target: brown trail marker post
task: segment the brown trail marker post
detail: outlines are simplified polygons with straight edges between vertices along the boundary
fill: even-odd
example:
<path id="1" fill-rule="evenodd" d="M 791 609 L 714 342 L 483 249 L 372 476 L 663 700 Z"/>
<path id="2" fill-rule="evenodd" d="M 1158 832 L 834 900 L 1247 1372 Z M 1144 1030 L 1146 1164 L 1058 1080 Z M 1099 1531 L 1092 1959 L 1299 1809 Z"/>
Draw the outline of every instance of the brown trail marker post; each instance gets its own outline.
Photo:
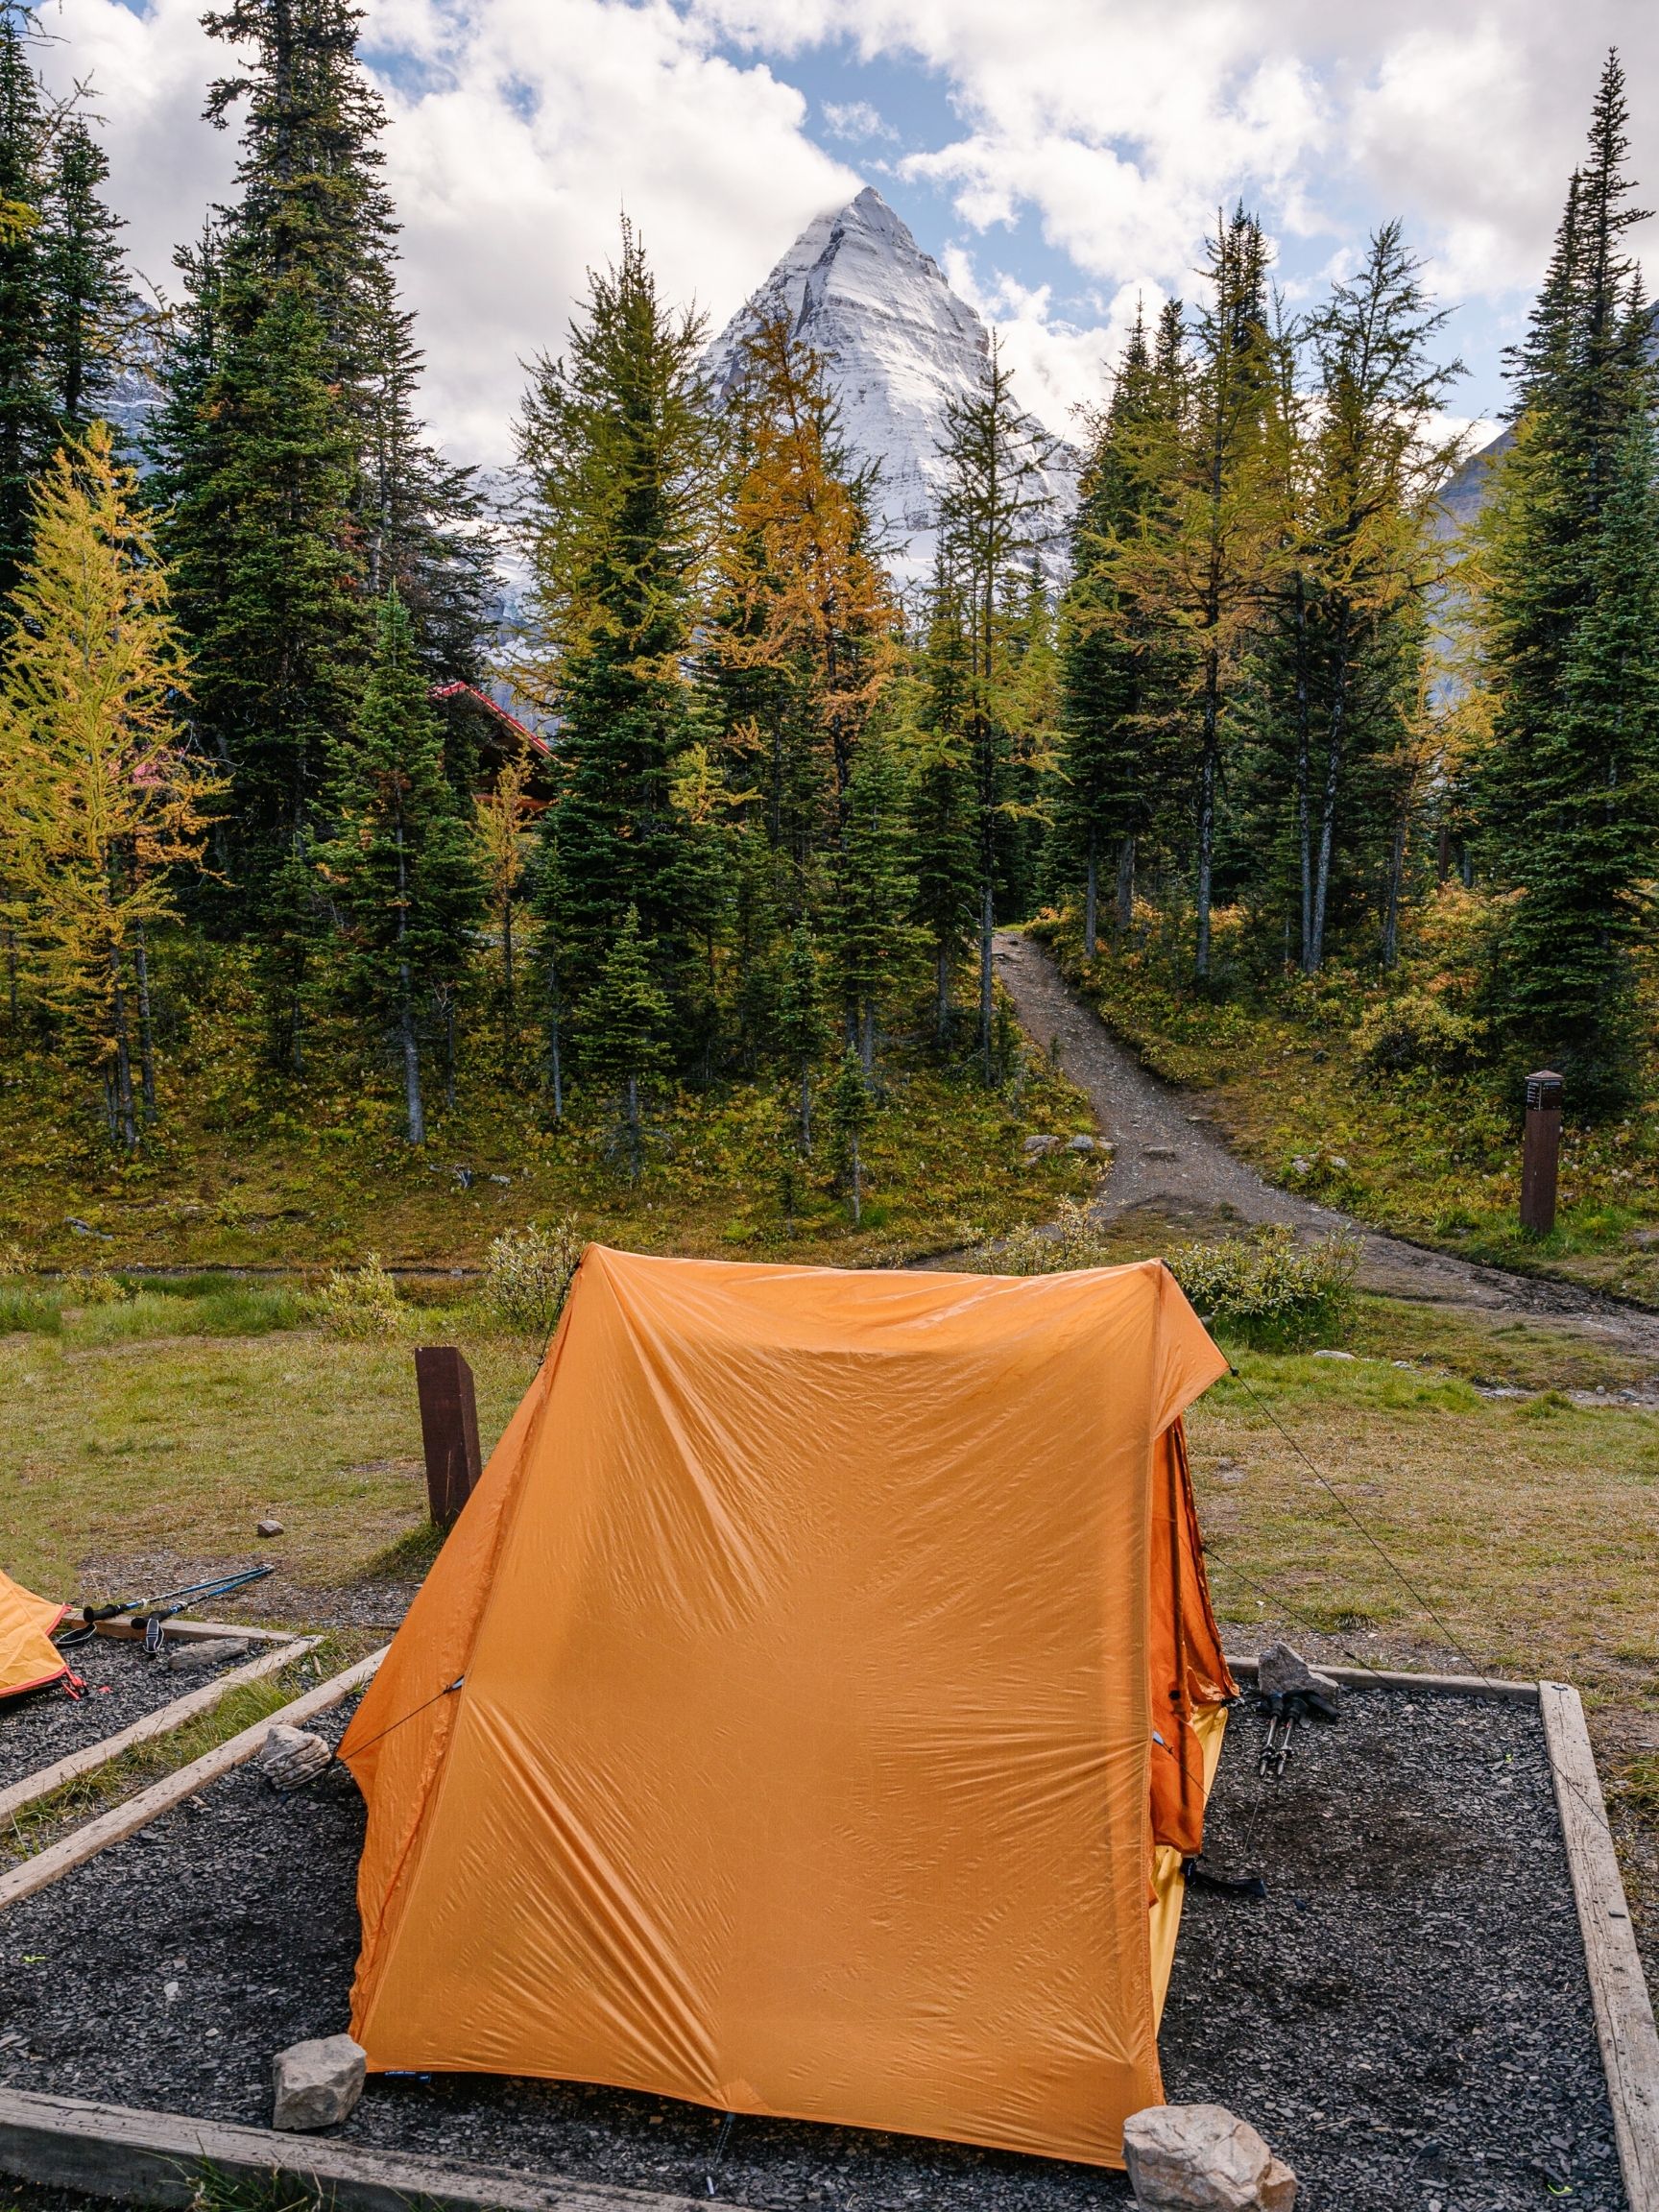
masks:
<path id="1" fill-rule="evenodd" d="M 1563 1078 L 1553 1071 L 1540 1070 L 1527 1077 L 1525 1129 L 1520 1216 L 1523 1233 L 1546 1238 L 1554 1227 L 1564 1089 Z"/>
<path id="2" fill-rule="evenodd" d="M 420 1347 L 415 1353 L 430 1517 L 435 1525 L 447 1528 L 458 1516 L 478 1479 L 481 1467 L 473 1376 L 458 1347 Z"/>

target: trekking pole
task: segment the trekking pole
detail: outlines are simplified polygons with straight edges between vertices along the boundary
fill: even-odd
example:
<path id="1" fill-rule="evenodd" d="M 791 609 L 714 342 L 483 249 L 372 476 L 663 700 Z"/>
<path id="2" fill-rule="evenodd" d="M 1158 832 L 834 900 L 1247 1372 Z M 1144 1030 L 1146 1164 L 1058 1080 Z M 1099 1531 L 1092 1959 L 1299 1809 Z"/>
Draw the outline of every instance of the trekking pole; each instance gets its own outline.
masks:
<path id="1" fill-rule="evenodd" d="M 183 1610 L 187 1601 L 194 1598 L 226 1595 L 275 1573 L 273 1565 L 266 1564 L 232 1575 L 171 1590 L 154 1597 L 119 1601 L 97 1607 L 82 1607 L 82 1622 L 88 1625 L 126 1615 L 138 1616 L 157 1608 L 170 1606 L 172 1614 Z"/>

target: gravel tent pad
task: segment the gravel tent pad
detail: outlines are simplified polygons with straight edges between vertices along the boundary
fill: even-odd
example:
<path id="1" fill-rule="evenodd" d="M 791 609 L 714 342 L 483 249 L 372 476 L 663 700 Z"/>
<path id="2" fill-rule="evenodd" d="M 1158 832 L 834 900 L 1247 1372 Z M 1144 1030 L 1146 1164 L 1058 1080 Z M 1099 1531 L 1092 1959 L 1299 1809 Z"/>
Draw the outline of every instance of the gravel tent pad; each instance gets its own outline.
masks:
<path id="1" fill-rule="evenodd" d="M 8 1786 L 66 1756 L 104 1741 L 140 1719 L 190 1694 L 228 1669 L 246 1663 L 254 1651 L 176 1672 L 146 1658 L 138 1641 L 96 1636 L 63 1654 L 71 1669 L 85 1686 L 82 1695 L 72 1697 L 60 1683 L 0 1704 L 0 1787 Z"/>
<path id="2" fill-rule="evenodd" d="M 1284 1781 L 1262 1784 L 1255 1769 L 1262 1724 L 1244 1709 L 1234 1718 L 1213 1803 L 1208 1865 L 1265 1874 L 1265 1902 L 1196 1888 L 1190 1895 L 1161 2043 L 1170 2099 L 1223 2102 L 1252 2119 L 1302 2176 L 1301 2212 L 1515 2212 L 1561 2201 L 1610 2212 L 1624 2205 L 1580 1941 L 1538 1713 L 1525 1706 L 1373 1691 L 1348 1695 L 1338 1724 L 1301 1730 Z M 352 1888 L 363 1810 L 344 1774 L 284 1801 L 247 1767 L 0 1917 L 0 2077 L 15 2086 L 264 2125 L 269 2119 L 269 2056 L 289 2042 L 344 2029 L 357 1934 Z M 374 2080 L 342 2135 L 364 2145 L 681 2194 L 764 2207 L 829 2205 L 889 2212 L 946 2202 L 969 2212 L 1046 2212 L 1129 2200 L 1121 2177 L 1101 2171 L 854 2130 L 741 2118 L 724 2135 L 719 2115 L 663 2100 L 584 2086 L 462 2077 Z"/>

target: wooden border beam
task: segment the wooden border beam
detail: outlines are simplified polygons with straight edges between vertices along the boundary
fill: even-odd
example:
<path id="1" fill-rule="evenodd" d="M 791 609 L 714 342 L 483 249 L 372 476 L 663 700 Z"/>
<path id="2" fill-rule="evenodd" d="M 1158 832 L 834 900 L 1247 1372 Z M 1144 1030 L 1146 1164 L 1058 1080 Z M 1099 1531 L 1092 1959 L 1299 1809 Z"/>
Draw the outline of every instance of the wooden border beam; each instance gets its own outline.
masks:
<path id="1" fill-rule="evenodd" d="M 236 2180 L 295 2182 L 339 2212 L 407 2212 L 408 2207 L 442 2207 L 446 2212 L 709 2212 L 713 2200 L 696 2200 L 360 2148 L 343 2141 L 0 2088 L 0 2171 L 32 2183 L 135 2203 L 185 2207 L 195 2203 L 204 2167 Z"/>
<path id="2" fill-rule="evenodd" d="M 259 1643 L 291 1642 L 297 1631 L 266 1628 L 249 1624 L 196 1620 L 173 1619 L 164 1623 L 166 1637 L 173 1640 L 195 1641 L 232 1637 Z M 146 1633 L 142 1625 L 135 1625 L 131 1615 L 120 1615 L 95 1623 L 97 1635 L 124 1641 L 140 1640 Z"/>
<path id="3" fill-rule="evenodd" d="M 106 1848 L 132 1835 L 222 1774 L 252 1758 L 260 1749 L 271 1727 L 279 1724 L 298 1726 L 334 1706 L 373 1676 L 389 1647 L 384 1647 L 105 1814 L 79 1827 L 53 1845 L 0 1874 L 0 1911 L 46 1887 Z"/>
<path id="4" fill-rule="evenodd" d="M 1570 1685 L 1546 1681 L 1539 1685 L 1542 1716 L 1576 1905 L 1629 2212 L 1659 2212 L 1659 2034 L 1635 1938 L 1579 1694 Z"/>
<path id="5" fill-rule="evenodd" d="M 234 1690 L 280 1671 L 316 1647 L 322 1637 L 309 1637 L 267 1649 L 257 1658 L 144 1716 L 122 1730 L 72 1753 L 0 1790 L 0 1822 L 83 1775 L 99 1768 L 133 1746 L 169 1733 L 213 1708 Z"/>
<path id="6" fill-rule="evenodd" d="M 1538 1705 L 1540 1685 L 1534 1682 L 1478 1676 L 1456 1676 L 1345 1666 L 1327 1665 L 1322 1661 L 1309 1661 L 1310 1665 L 1346 1686 L 1361 1689 L 1369 1687 L 1411 1691 L 1426 1695 L 1457 1695 L 1497 1701 Z M 1253 1681 L 1258 1673 L 1258 1659 L 1228 1654 L 1227 1665 L 1237 1679 Z"/>

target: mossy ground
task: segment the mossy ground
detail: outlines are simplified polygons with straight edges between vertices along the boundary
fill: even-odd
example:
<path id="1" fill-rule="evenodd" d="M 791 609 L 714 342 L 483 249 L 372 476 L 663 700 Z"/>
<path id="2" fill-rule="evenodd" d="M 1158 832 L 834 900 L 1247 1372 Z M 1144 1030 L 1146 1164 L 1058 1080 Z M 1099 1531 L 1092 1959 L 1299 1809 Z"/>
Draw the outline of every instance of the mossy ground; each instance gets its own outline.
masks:
<path id="1" fill-rule="evenodd" d="M 966 1053 L 946 1062 L 902 1033 L 886 1041 L 879 1063 L 878 1113 L 863 1142 L 863 1219 L 854 1226 L 822 1103 L 816 1146 L 787 1209 L 783 1185 L 787 1102 L 782 1078 L 683 1084 L 651 1104 L 642 1174 L 633 1183 L 622 1170 L 611 1105 L 576 1084 L 564 1122 L 554 1122 L 526 1031 L 504 1076 L 499 1042 L 481 1025 L 465 1046 L 454 1111 L 429 1099 L 430 1142 L 410 1147 L 385 1061 L 347 1035 L 317 1040 L 313 1073 L 301 1078 L 274 1067 L 262 1047 L 254 1004 L 234 958 L 203 959 L 199 1000 L 162 1055 L 159 1124 L 132 1161 L 121 1159 L 103 1133 L 89 1078 L 25 1027 L 0 1041 L 0 1242 L 32 1267 L 274 1268 L 305 1272 L 377 1252 L 390 1266 L 441 1273 L 476 1268 L 496 1233 L 530 1220 L 573 1216 L 584 1235 L 640 1250 L 843 1262 L 903 1259 L 997 1235 L 1091 1189 L 1094 1167 L 1070 1151 L 1027 1162 L 1022 1141 L 1032 1132 L 1086 1133 L 1093 1121 L 1085 1100 L 1046 1060 L 1013 1042 L 988 1087 Z"/>

